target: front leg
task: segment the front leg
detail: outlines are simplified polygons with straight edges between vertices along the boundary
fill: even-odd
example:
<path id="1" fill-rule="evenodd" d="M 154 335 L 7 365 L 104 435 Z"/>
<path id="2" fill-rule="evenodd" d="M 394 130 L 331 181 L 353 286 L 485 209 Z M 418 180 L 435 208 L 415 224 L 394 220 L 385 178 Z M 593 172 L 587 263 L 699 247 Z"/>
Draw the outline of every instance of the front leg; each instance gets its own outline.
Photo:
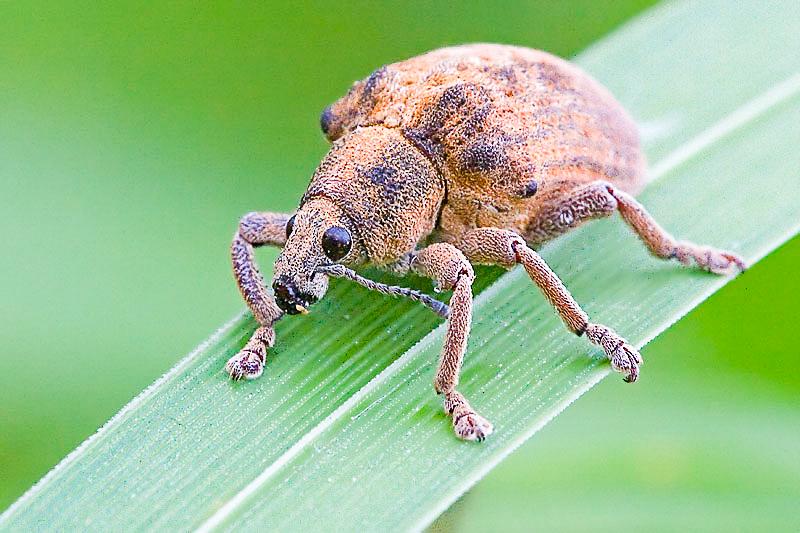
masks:
<path id="1" fill-rule="evenodd" d="M 482 440 L 493 431 L 492 424 L 476 413 L 461 393 L 456 390 L 471 325 L 472 309 L 472 291 L 471 286 L 474 279 L 474 272 L 469 262 L 461 251 L 448 243 L 435 243 L 421 250 L 414 258 L 411 264 L 413 270 L 434 280 L 439 290 L 454 290 L 450 302 L 450 311 L 444 344 L 434 382 L 436 392 L 444 395 L 444 409 L 452 418 L 455 432 L 460 438 L 468 440 Z"/>
<path id="2" fill-rule="evenodd" d="M 275 334 L 272 326 L 283 314 L 265 287 L 264 280 L 255 260 L 254 247 L 265 245 L 284 246 L 286 239 L 286 225 L 291 215 L 274 213 L 254 212 L 244 216 L 241 220 L 231 246 L 231 255 L 235 280 L 242 296 L 257 321 L 259 326 L 242 350 L 228 360 L 224 367 L 233 379 L 254 379 L 260 376 L 263 371 L 267 350 L 274 345 Z"/>

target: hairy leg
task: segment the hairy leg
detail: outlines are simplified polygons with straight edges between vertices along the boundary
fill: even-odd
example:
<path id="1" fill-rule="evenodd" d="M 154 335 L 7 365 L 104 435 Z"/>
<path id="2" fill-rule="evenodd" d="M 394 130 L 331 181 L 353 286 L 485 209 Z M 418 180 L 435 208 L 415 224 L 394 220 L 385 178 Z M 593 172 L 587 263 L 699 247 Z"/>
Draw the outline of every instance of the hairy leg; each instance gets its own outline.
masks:
<path id="1" fill-rule="evenodd" d="M 259 325 L 251 338 L 241 351 L 229 359 L 225 368 L 233 379 L 254 379 L 261 375 L 266 358 L 266 352 L 274 343 L 275 334 L 272 326 L 283 314 L 265 287 L 264 280 L 255 261 L 254 248 L 263 245 L 284 246 L 286 238 L 286 224 L 291 215 L 261 212 L 253 212 L 244 216 L 241 220 L 231 246 L 231 253 L 234 276 L 240 292 Z"/>
<path id="2" fill-rule="evenodd" d="M 601 347 L 615 370 L 624 374 L 625 381 L 632 382 L 638 378 L 640 365 L 642 361 L 640 353 L 615 332 L 606 326 L 590 322 L 588 316 L 581 308 L 558 277 L 538 254 L 527 245 L 523 238 L 513 231 L 495 228 L 481 228 L 469 232 L 458 246 L 473 263 L 494 264 L 508 268 L 521 263 L 531 279 L 539 288 L 571 331 L 579 336 L 585 335 L 590 342 Z"/>
<path id="3" fill-rule="evenodd" d="M 434 280 L 439 289 L 453 291 L 450 303 L 448 326 L 442 351 L 434 382 L 436 392 L 444 395 L 444 409 L 452 417 L 455 432 L 460 438 L 468 440 L 482 440 L 493 431 L 492 424 L 476 413 L 462 394 L 455 389 L 458 384 L 460 370 L 466 349 L 472 319 L 472 291 L 471 286 L 474 279 L 474 272 L 469 262 L 461 251 L 448 243 L 436 243 L 425 248 L 416 254 L 410 267 L 417 272 Z"/>
<path id="4" fill-rule="evenodd" d="M 676 259 L 687 265 L 693 262 L 702 269 L 719 274 L 727 273 L 733 269 L 745 270 L 745 261 L 733 253 L 684 241 L 678 241 L 658 224 L 642 205 L 630 195 L 603 181 L 598 181 L 575 191 L 567 198 L 557 204 L 549 206 L 542 210 L 526 231 L 527 241 L 537 245 L 558 236 L 591 219 L 609 216 L 616 211 L 620 213 L 624 221 L 634 230 L 653 255 L 666 259 Z"/>

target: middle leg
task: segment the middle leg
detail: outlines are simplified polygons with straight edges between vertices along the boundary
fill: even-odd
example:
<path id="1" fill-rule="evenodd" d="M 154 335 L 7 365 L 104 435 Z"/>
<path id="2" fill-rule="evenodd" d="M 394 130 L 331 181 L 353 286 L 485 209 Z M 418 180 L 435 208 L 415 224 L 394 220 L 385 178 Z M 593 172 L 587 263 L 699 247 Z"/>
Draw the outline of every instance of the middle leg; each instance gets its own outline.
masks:
<path id="1" fill-rule="evenodd" d="M 625 381 L 632 382 L 638 378 L 639 370 L 642 360 L 639 352 L 609 327 L 590 322 L 588 316 L 574 299 L 562 282 L 546 263 L 518 234 L 509 230 L 494 228 L 479 228 L 466 234 L 462 241 L 458 246 L 473 263 L 492 264 L 510 268 L 517 264 L 522 264 L 531 279 L 539 288 L 570 330 L 578 336 L 585 335 L 590 342 L 601 347 L 610 361 L 613 369 L 624 374 Z"/>

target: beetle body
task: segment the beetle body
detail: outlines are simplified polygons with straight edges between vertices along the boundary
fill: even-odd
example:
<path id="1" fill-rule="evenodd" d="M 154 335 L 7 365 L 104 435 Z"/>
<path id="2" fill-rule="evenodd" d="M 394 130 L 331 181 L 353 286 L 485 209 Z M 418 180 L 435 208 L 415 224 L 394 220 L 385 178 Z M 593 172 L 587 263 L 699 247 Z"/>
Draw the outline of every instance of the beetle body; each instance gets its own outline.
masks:
<path id="1" fill-rule="evenodd" d="M 321 125 L 333 148 L 313 179 L 307 195 L 343 195 L 339 188 L 352 188 L 353 198 L 346 199 L 350 208 L 363 201 L 363 216 L 355 225 L 361 228 L 390 223 L 397 227 L 381 229 L 378 239 L 381 249 L 364 259 L 380 264 L 397 260 L 421 241 L 440 240 L 456 243 L 467 231 L 479 227 L 499 227 L 514 230 L 532 244 L 539 244 L 548 238 L 535 223 L 538 215 L 552 203 L 560 203 L 570 192 L 596 180 L 605 180 L 630 193 L 638 192 L 644 180 L 644 163 L 634 122 L 608 92 L 585 73 L 565 61 L 544 52 L 517 47 L 483 44 L 442 49 L 376 70 L 371 76 L 354 84 L 347 95 L 322 112 Z M 375 209 L 397 209 L 401 217 L 371 217 Z M 401 240 L 387 240 L 383 234 L 398 236 L 409 231 Z M 415 178 L 411 181 L 403 175 L 413 167 Z M 426 206 L 419 206 L 409 199 L 425 199 Z"/>
<path id="2" fill-rule="evenodd" d="M 234 273 L 239 289 L 260 326 L 248 343 L 227 362 L 226 369 L 234 379 L 259 377 L 274 339 L 273 323 L 285 314 L 303 313 L 326 292 L 329 276 L 343 276 L 383 293 L 413 297 L 447 318 L 448 328 L 434 383 L 459 438 L 481 440 L 493 430 L 456 388 L 471 323 L 473 264 L 522 265 L 571 331 L 603 349 L 613 368 L 633 382 L 638 378 L 641 355 L 611 328 L 592 322 L 548 265 L 533 248 L 587 221 L 617 212 L 655 256 L 693 264 L 717 274 L 745 266 L 736 254 L 673 239 L 632 196 L 644 185 L 645 167 L 635 124 L 610 93 L 578 68 L 547 53 L 518 47 L 483 44 L 440 49 L 375 71 L 322 113 L 320 126 L 333 145 L 314 174 L 295 214 L 251 213 L 242 218 L 231 247 Z M 412 271 L 432 279 L 438 288 L 452 291 L 449 308 L 425 295 L 367 280 L 346 267 L 368 264 L 386 267 L 401 273 Z M 263 245 L 282 246 L 269 294 L 256 265 L 252 248 Z"/>

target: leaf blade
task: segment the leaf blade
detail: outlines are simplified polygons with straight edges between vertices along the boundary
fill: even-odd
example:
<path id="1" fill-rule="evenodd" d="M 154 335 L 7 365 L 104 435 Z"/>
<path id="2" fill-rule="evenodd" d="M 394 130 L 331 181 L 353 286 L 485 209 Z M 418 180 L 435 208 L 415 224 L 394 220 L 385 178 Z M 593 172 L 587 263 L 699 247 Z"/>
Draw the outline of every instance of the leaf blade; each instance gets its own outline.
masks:
<path id="1" fill-rule="evenodd" d="M 408 351 L 412 344 L 437 323 L 424 309 L 372 296 L 340 283 L 306 321 L 283 321 L 279 326 L 279 341 L 266 374 L 257 382 L 231 386 L 218 369 L 252 331 L 251 321 L 240 318 L 206 351 L 202 351 L 124 414 L 0 518 L 0 525 L 21 527 L 45 518 L 51 527 L 186 527 L 208 519 L 269 467 L 276 473 L 266 480 L 303 479 L 303 492 L 316 485 L 319 495 L 339 496 L 317 515 L 293 501 L 299 489 L 290 483 L 259 485 L 253 494 L 268 503 L 242 515 L 238 506 L 230 516 L 233 524 L 268 523 L 297 528 L 309 521 L 340 518 L 341 509 L 360 510 L 359 491 L 335 492 L 327 480 L 343 471 L 334 461 L 306 463 L 317 442 L 334 450 L 346 436 L 363 431 L 367 420 L 384 423 L 385 434 L 369 436 L 369 449 L 412 430 L 415 439 L 436 442 L 438 455 L 427 449 L 413 471 L 434 471 L 443 449 L 473 469 L 442 498 L 427 492 L 408 499 L 408 481 L 369 511 L 390 509 L 386 502 L 406 500 L 400 514 L 385 515 L 383 525 L 425 524 L 451 499 L 548 416 L 511 421 L 501 408 L 504 397 L 519 392 L 518 404 L 530 406 L 549 397 L 553 404 L 569 401 L 569 394 L 600 379 L 607 369 L 601 360 L 581 361 L 589 351 L 581 339 L 571 339 L 521 274 L 515 271 L 476 300 L 476 324 L 462 381 L 473 404 L 496 422 L 498 433 L 480 449 L 453 439 L 429 385 L 441 332 Z M 737 248 L 757 258 L 796 231 L 798 190 L 787 188 L 786 177 L 797 176 L 790 148 L 764 150 L 767 161 L 741 143 L 725 153 L 727 160 L 773 172 L 769 190 L 785 201 L 772 209 L 781 217 L 759 212 L 761 232 L 749 239 L 742 230 L 747 220 L 725 218 L 726 224 L 708 225 L 703 197 L 723 197 L 731 205 L 748 196 L 766 206 L 763 193 L 746 174 L 730 174 L 730 180 L 700 182 L 704 195 L 690 195 L 697 182 L 685 178 L 734 171 L 722 157 L 697 157 L 677 167 L 675 175 L 651 185 L 643 199 L 663 224 L 684 237 Z M 658 64 L 673 64 L 677 57 L 690 57 L 695 77 L 709 70 L 690 46 L 658 47 L 689 13 L 699 27 L 702 13 L 714 13 L 719 4 L 691 2 L 667 5 L 581 57 L 579 61 L 613 89 L 640 120 L 663 127 L 648 143 L 648 153 L 660 160 L 722 118 L 708 113 L 706 99 L 654 90 L 665 81 L 652 72 L 647 84 L 618 74 L 630 69 L 632 52 Z M 627 292 L 641 276 L 654 283 L 638 290 L 644 299 L 655 285 L 693 294 L 695 299 L 669 315 L 671 320 L 726 282 L 651 261 L 620 223 L 601 222 L 548 246 L 543 252 L 591 315 L 632 338 L 645 339 L 659 329 L 645 329 L 648 319 L 664 328 L 669 320 L 640 313 L 627 324 L 617 323 L 627 305 L 591 288 L 589 276 L 600 276 L 604 287 L 614 287 L 619 259 L 633 257 L 623 276 Z M 526 315 L 538 317 L 525 327 L 525 335 L 540 338 L 538 366 L 519 358 L 516 376 L 540 376 L 535 384 L 498 376 L 497 360 L 484 361 L 474 353 L 514 345 L 512 330 L 496 326 Z M 720 97 L 735 110 L 772 86 L 792 59 L 781 56 L 778 66 L 750 63 L 721 69 L 730 77 L 749 69 L 746 79 L 739 75 Z M 706 66 L 716 64 L 750 13 L 737 12 L 717 21 L 730 35 L 707 35 Z M 373 475 L 371 487 L 392 487 L 398 470 L 380 469 L 373 455 L 363 455 L 362 467 Z M 339 408 L 340 415 L 279 469 L 270 466 Z M 616 250 L 615 262 L 583 268 L 581 258 L 604 256 L 597 243 Z M 757 145 L 766 146 L 772 131 L 792 132 L 789 120 L 756 131 Z M 394 369 L 383 382 L 372 379 L 401 355 L 418 366 Z M 525 306 L 508 315 L 510 295 L 530 294 Z M 791 27 L 796 18 L 774 15 L 769 16 L 776 26 Z M 709 150 L 723 149 L 742 132 L 735 130 Z M 678 120 L 671 114 L 673 98 L 684 106 Z M 774 104 L 795 112 L 796 98 Z M 662 36 L 641 46 L 632 37 L 650 39 L 661 31 Z M 341 316 L 352 317 L 346 329 L 335 320 Z M 477 383 L 498 394 L 481 396 Z M 369 383 L 374 383 L 363 397 L 353 394 Z M 411 383 L 419 395 L 403 396 Z M 483 376 L 479 363 L 496 374 Z M 353 515 L 351 526 L 367 517 Z M 425 510 L 413 516 L 407 507 Z M 739 188 L 734 198 L 726 188 Z M 68 497 L 77 487 L 79 499 Z M 769 38 L 780 41 L 780 30 Z"/>

